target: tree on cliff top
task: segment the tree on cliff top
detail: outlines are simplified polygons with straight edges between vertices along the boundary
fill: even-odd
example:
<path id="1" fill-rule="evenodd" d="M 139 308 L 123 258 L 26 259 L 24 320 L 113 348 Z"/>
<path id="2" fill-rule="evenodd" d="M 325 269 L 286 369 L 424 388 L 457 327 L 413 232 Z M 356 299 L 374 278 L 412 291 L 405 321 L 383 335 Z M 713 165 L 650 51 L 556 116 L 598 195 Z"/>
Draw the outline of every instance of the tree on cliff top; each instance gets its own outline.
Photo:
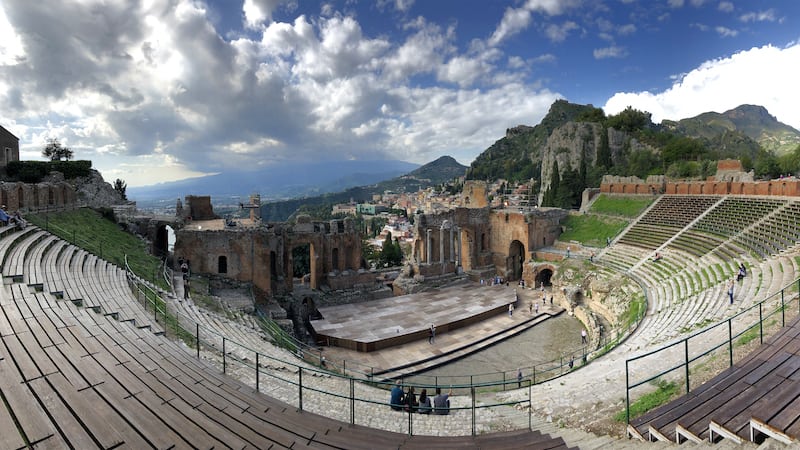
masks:
<path id="1" fill-rule="evenodd" d="M 42 151 L 42 155 L 52 161 L 59 161 L 63 160 L 68 161 L 72 159 L 73 155 L 73 151 L 67 147 L 62 145 L 56 138 L 48 139 L 47 144 Z"/>

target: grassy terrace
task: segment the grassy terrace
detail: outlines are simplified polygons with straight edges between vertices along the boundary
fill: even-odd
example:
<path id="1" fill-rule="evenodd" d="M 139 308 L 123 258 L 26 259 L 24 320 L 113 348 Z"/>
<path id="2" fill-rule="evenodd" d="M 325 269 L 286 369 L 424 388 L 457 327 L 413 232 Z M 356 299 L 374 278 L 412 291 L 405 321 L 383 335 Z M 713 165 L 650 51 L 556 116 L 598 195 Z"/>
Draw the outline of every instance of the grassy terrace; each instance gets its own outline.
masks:
<path id="1" fill-rule="evenodd" d="M 634 218 L 640 215 L 656 198 L 648 196 L 609 196 L 601 193 L 590 208 L 590 213 L 609 215 L 630 218 Z"/>
<path id="2" fill-rule="evenodd" d="M 562 223 L 565 230 L 558 239 L 562 241 L 577 241 L 588 246 L 601 247 L 606 245 L 606 237 L 612 238 L 618 234 L 627 226 L 629 222 L 625 220 L 591 214 L 585 215 L 569 215 Z"/>
<path id="3" fill-rule="evenodd" d="M 76 210 L 40 215 L 33 214 L 26 217 L 32 223 L 79 247 L 83 248 L 120 267 L 125 267 L 125 255 L 127 254 L 129 267 L 138 275 L 152 282 L 155 274 L 159 273 L 160 260 L 149 254 L 144 241 L 121 229 L 117 224 L 103 217 L 99 212 L 86 208 Z M 164 280 L 158 277 L 156 282 L 160 286 L 166 288 Z"/>

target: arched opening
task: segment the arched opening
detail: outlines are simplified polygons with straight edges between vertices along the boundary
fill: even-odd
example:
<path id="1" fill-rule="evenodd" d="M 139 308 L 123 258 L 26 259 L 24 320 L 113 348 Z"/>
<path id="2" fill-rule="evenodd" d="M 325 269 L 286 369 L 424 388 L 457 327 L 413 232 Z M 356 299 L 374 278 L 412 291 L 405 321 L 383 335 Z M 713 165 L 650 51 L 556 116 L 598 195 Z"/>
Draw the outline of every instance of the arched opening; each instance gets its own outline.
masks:
<path id="1" fill-rule="evenodd" d="M 315 251 L 314 243 L 310 242 L 301 242 L 294 245 L 291 250 L 291 266 L 286 268 L 291 272 L 291 278 L 296 283 L 301 283 L 313 289 L 319 288 L 320 276 L 319 272 L 324 269 L 324 264 L 317 261 L 318 257 Z"/>
<path id="2" fill-rule="evenodd" d="M 332 265 L 332 271 L 336 271 L 340 270 L 339 263 L 339 249 L 334 247 L 331 253 Z"/>
<path id="3" fill-rule="evenodd" d="M 303 317 L 309 320 L 319 320 L 323 319 L 323 317 L 318 310 L 313 299 L 309 297 L 304 297 L 301 303 L 301 309 Z"/>
<path id="4" fill-rule="evenodd" d="M 160 225 L 156 230 L 156 234 L 153 243 L 153 254 L 158 257 L 161 258 L 165 257 L 168 253 L 169 249 L 169 232 L 166 225 Z M 173 232 L 173 246 L 174 244 L 174 230 Z"/>
<path id="5" fill-rule="evenodd" d="M 227 256 L 222 255 L 218 257 L 218 273 L 222 274 L 226 274 L 227 272 Z"/>
<path id="6" fill-rule="evenodd" d="M 18 209 L 22 209 L 26 207 L 25 194 L 24 190 L 20 185 L 17 189 L 17 191 Z"/>
<path id="7" fill-rule="evenodd" d="M 301 279 L 306 275 L 310 275 L 311 271 L 310 248 L 310 243 L 304 243 L 293 247 L 291 252 L 292 258 L 292 272 L 293 276 Z"/>
<path id="8" fill-rule="evenodd" d="M 545 268 L 541 270 L 537 273 L 535 278 L 536 286 L 541 286 L 548 287 L 552 286 L 551 279 L 553 275 L 553 270 Z"/>
<path id="9" fill-rule="evenodd" d="M 277 269 L 277 256 L 275 251 L 270 251 L 269 257 L 270 271 L 270 277 L 272 280 L 276 280 L 278 276 Z"/>
<path id="10" fill-rule="evenodd" d="M 487 250 L 488 246 L 488 238 L 485 232 L 481 234 L 481 239 L 480 243 L 481 247 L 480 249 L 482 252 Z"/>
<path id="11" fill-rule="evenodd" d="M 53 205 L 55 204 L 55 193 L 53 188 L 49 188 L 51 189 L 48 189 L 48 205 L 52 206 Z"/>
<path id="12" fill-rule="evenodd" d="M 440 261 L 439 240 L 435 233 L 430 233 L 430 241 L 431 245 L 430 250 L 430 263 L 436 263 Z"/>
<path id="13" fill-rule="evenodd" d="M 520 279 L 522 275 L 523 265 L 525 258 L 525 250 L 523 244 L 517 240 L 511 242 L 509 249 L 509 255 L 507 261 L 507 267 L 508 279 L 512 281 Z"/>

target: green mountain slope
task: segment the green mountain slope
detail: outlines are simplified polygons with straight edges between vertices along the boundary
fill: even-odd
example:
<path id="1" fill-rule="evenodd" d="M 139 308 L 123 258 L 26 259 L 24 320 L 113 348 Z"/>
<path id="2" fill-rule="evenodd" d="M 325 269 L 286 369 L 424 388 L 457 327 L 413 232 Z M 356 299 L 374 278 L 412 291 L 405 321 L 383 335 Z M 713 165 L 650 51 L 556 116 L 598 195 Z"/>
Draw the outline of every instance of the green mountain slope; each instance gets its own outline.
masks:
<path id="1" fill-rule="evenodd" d="M 731 140 L 731 136 L 744 135 L 755 141 L 764 149 L 772 152 L 778 156 L 788 154 L 800 145 L 800 131 L 780 122 L 763 107 L 756 105 L 741 105 L 723 113 L 709 112 L 701 114 L 695 117 L 675 121 L 664 121 L 664 125 L 683 135 L 705 139 L 713 143 L 725 143 L 725 138 Z"/>
<path id="2" fill-rule="evenodd" d="M 506 135 L 480 154 L 470 166 L 467 175 L 467 179 L 486 180 L 494 180 L 499 178 L 516 181 L 529 180 L 540 176 L 542 159 L 541 150 L 551 133 L 558 127 L 568 122 L 576 120 L 582 116 L 589 115 L 597 109 L 590 105 L 583 105 L 571 103 L 564 100 L 558 100 L 551 105 L 550 109 L 540 123 L 534 127 L 520 126 L 506 130 Z"/>

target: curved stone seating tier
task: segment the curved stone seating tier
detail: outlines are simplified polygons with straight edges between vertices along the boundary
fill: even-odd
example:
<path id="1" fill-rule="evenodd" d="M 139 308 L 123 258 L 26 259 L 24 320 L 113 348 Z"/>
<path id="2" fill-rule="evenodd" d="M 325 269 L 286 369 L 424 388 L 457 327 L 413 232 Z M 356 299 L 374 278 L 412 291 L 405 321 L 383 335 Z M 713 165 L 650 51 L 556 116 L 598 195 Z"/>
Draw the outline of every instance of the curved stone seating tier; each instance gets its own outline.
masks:
<path id="1" fill-rule="evenodd" d="M 41 447 L 52 448 L 91 448 L 95 447 L 160 448 L 216 447 L 291 448 L 567 448 L 562 439 L 534 431 L 519 431 L 472 436 L 448 437 L 412 436 L 344 423 L 311 413 L 258 393 L 251 388 L 219 372 L 216 368 L 197 358 L 179 343 L 56 298 L 47 292 L 36 292 L 18 283 L 0 287 L 0 390 L 4 400 L 0 408 L 0 442 L 3 448 Z M 421 422 L 430 421 L 443 430 L 455 416 L 432 416 L 417 419 Z M 359 384 L 359 395 L 362 389 L 385 396 L 385 392 Z M 306 403 L 315 403 L 312 391 L 307 393 Z M 90 270 L 92 260 L 86 257 L 83 269 Z M 325 380 L 311 378 L 309 387 Z M 397 413 L 400 424 L 407 418 L 405 414 Z"/>
<path id="2" fill-rule="evenodd" d="M 645 215 L 641 217 L 640 223 L 654 225 L 661 227 L 673 227 L 682 228 L 689 224 L 709 208 L 719 201 L 720 197 L 716 196 L 694 196 L 672 195 L 664 195 L 655 203 Z"/>
<path id="3" fill-rule="evenodd" d="M 37 243 L 49 234 L 39 229 L 34 229 L 24 234 L 19 233 L 11 246 L 4 255 L 3 262 L 3 274 L 4 278 L 10 278 L 17 282 L 22 282 L 24 269 L 25 257 L 30 249 Z"/>
<path id="4" fill-rule="evenodd" d="M 800 394 L 800 318 L 798 318 L 736 364 L 681 398 L 659 407 L 632 421 L 628 429 L 648 440 L 660 440 L 680 443 L 689 440 L 697 442 L 726 439 L 737 444 L 752 440 L 762 433 L 782 442 L 790 443 L 800 438 L 800 410 L 795 406 Z"/>

